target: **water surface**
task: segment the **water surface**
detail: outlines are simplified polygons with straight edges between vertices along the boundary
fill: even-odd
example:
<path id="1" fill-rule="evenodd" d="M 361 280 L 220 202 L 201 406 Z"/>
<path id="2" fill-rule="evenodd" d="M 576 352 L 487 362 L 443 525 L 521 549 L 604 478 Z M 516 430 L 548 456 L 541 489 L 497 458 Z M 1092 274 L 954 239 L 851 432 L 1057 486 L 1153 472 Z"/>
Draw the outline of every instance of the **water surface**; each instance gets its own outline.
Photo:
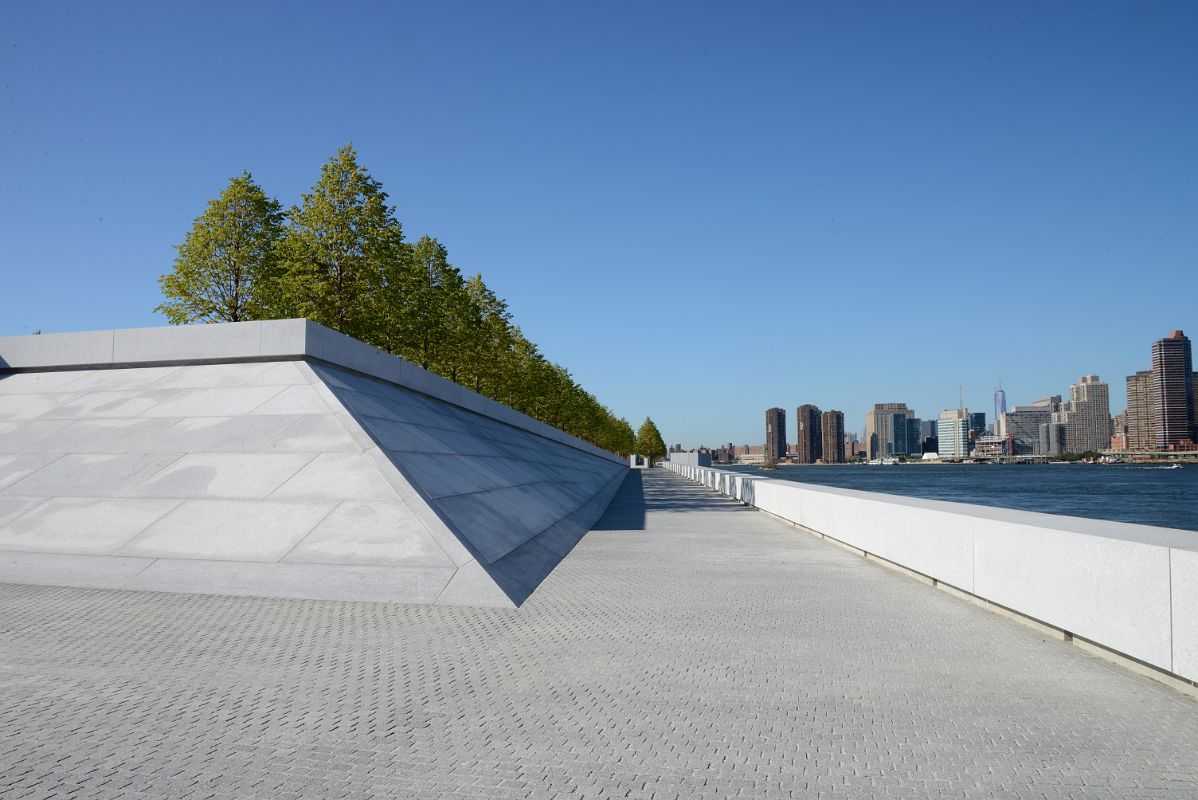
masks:
<path id="1" fill-rule="evenodd" d="M 783 466 L 776 472 L 760 472 L 762 476 L 807 483 L 910 496 L 1161 526 L 1198 531 L 1198 466 L 1188 465 L 1176 470 L 1164 465 L 1087 465 L 1081 464 L 1003 465 L 973 464 L 947 465 L 901 464 L 890 466 L 847 465 Z M 758 467 L 728 467 L 737 472 L 758 473 Z"/>

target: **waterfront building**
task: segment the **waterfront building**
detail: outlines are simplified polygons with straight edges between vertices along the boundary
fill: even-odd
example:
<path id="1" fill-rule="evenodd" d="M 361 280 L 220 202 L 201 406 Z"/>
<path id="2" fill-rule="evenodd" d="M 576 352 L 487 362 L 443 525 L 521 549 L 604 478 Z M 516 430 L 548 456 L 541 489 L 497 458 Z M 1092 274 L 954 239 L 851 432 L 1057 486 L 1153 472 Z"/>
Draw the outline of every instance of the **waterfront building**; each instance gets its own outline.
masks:
<path id="1" fill-rule="evenodd" d="M 943 459 L 963 459 L 969 456 L 969 447 L 970 422 L 968 410 L 962 409 L 943 410 L 939 415 L 937 426 L 939 457 Z"/>
<path id="2" fill-rule="evenodd" d="M 1060 395 L 1039 400 L 1028 406 L 1016 406 L 1004 414 L 1003 428 L 1008 442 L 1007 451 L 1009 455 L 1023 455 L 1046 454 L 1040 447 L 1040 434 L 1041 426 L 1049 423 L 1053 412 L 1059 408 L 1061 400 Z"/>
<path id="3" fill-rule="evenodd" d="M 796 455 L 798 463 L 805 464 L 814 464 L 821 458 L 823 437 L 820 408 L 811 404 L 802 404 L 797 409 L 795 426 L 797 439 L 796 448 Z"/>
<path id="4" fill-rule="evenodd" d="M 1192 413 L 1191 417 L 1192 427 L 1194 434 L 1192 438 L 1198 442 L 1198 392 L 1198 371 L 1191 373 L 1191 385 L 1193 389 L 1192 393 L 1194 400 L 1192 407 Z"/>
<path id="5" fill-rule="evenodd" d="M 979 437 L 986 434 L 986 414 L 983 412 L 971 412 L 969 415 L 969 428 L 971 441 L 975 441 Z"/>
<path id="6" fill-rule="evenodd" d="M 1116 415 L 1112 419 L 1112 431 L 1110 448 L 1116 450 L 1123 450 L 1127 449 L 1127 413 L 1126 411 Z"/>
<path id="7" fill-rule="evenodd" d="M 920 454 L 922 451 L 923 438 L 922 433 L 922 420 L 915 417 L 911 417 L 906 420 L 907 431 L 905 454 Z"/>
<path id="8" fill-rule="evenodd" d="M 763 454 L 765 463 L 775 463 L 784 459 L 787 451 L 786 446 L 786 426 L 784 409 L 775 407 L 766 410 L 766 434 Z"/>
<path id="9" fill-rule="evenodd" d="M 1112 450 L 1128 450 L 1128 439 L 1127 414 L 1124 412 L 1113 417 L 1111 444 L 1110 446 Z"/>
<path id="10" fill-rule="evenodd" d="M 1194 371 L 1191 375 L 1192 394 L 1194 398 L 1192 405 L 1192 413 L 1191 418 L 1193 434 L 1192 438 L 1198 442 L 1198 371 Z"/>
<path id="11" fill-rule="evenodd" d="M 1127 448 L 1136 451 L 1150 451 L 1156 447 L 1154 409 L 1153 374 L 1151 370 L 1142 370 L 1126 377 L 1127 402 L 1126 419 Z"/>
<path id="12" fill-rule="evenodd" d="M 1194 387 L 1191 343 L 1181 330 L 1173 330 L 1167 337 L 1157 340 L 1152 346 L 1152 369 L 1155 447 L 1159 450 L 1175 449 L 1180 446 L 1190 445 L 1195 439 Z"/>
<path id="13" fill-rule="evenodd" d="M 834 410 L 822 412 L 821 419 L 822 459 L 824 463 L 843 463 L 845 459 L 844 438 L 844 412 Z"/>
<path id="14" fill-rule="evenodd" d="M 1064 452 L 1079 453 L 1089 451 L 1097 451 L 1109 448 L 1111 433 L 1111 419 L 1109 403 L 1109 386 L 1096 375 L 1079 377 L 1079 382 L 1070 387 L 1070 401 L 1063 406 L 1060 420 L 1065 426 Z"/>
<path id="15" fill-rule="evenodd" d="M 1059 420 L 1062 412 L 1053 412 L 1051 421 L 1040 426 L 1039 439 L 1039 450 L 1041 455 L 1056 456 L 1068 451 L 1066 447 L 1066 425 Z"/>
<path id="16" fill-rule="evenodd" d="M 892 456 L 909 453 L 906 420 L 914 417 L 914 412 L 904 403 L 878 403 L 866 415 L 865 445 L 870 459 Z"/>
<path id="17" fill-rule="evenodd" d="M 996 387 L 994 394 L 994 413 L 995 435 L 1002 437 L 1006 437 L 1006 432 L 1004 428 L 1005 422 L 1005 416 L 1007 408 L 1005 391 L 1000 387 Z"/>
<path id="18" fill-rule="evenodd" d="M 993 458 L 1007 455 L 1006 449 L 1007 441 L 1004 437 L 996 435 L 983 435 L 977 437 L 974 448 L 972 453 L 974 457 L 985 458 Z"/>

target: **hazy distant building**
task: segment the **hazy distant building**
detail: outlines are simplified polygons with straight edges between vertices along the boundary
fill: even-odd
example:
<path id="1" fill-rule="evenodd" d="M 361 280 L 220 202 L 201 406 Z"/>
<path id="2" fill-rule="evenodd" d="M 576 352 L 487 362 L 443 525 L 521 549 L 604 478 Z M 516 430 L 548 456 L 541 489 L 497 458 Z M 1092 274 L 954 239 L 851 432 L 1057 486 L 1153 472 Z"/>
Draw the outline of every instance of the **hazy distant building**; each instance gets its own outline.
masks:
<path id="1" fill-rule="evenodd" d="M 1156 341 L 1152 348 L 1152 373 L 1155 446 L 1159 450 L 1173 449 L 1180 445 L 1193 442 L 1195 438 L 1194 382 L 1191 346 L 1190 340 L 1179 330 L 1174 330 L 1166 337 Z"/>
<path id="2" fill-rule="evenodd" d="M 1153 378 L 1152 370 L 1142 370 L 1126 377 L 1127 400 L 1126 421 L 1127 448 L 1133 450 L 1148 451 L 1156 448 Z"/>
<path id="3" fill-rule="evenodd" d="M 811 404 L 804 404 L 797 408 L 795 425 L 796 429 L 796 456 L 799 463 L 806 464 L 814 464 L 821 458 L 823 437 L 820 408 Z"/>
<path id="4" fill-rule="evenodd" d="M 988 458 L 993 458 L 1007 455 L 1007 441 L 1004 437 L 991 434 L 987 434 L 976 438 L 972 452 L 973 457 Z"/>
<path id="5" fill-rule="evenodd" d="M 986 434 L 986 416 L 984 412 L 971 412 L 969 415 L 969 438 L 971 446 L 980 437 Z"/>
<path id="6" fill-rule="evenodd" d="M 785 410 L 776 407 L 766 410 L 766 434 L 764 448 L 764 459 L 766 463 L 777 462 L 784 459 L 787 451 L 786 442 L 786 433 Z"/>
<path id="7" fill-rule="evenodd" d="M 1052 413 L 1060 408 L 1061 396 L 1040 399 L 1027 406 L 1016 406 L 1005 413 L 1003 427 L 1008 444 L 1007 451 L 1009 455 L 1023 455 L 1048 454 L 1040 447 L 1040 436 L 1041 426 L 1051 422 Z"/>
<path id="8" fill-rule="evenodd" d="M 1007 410 L 1006 401 L 1006 393 L 1002 388 L 996 387 L 994 394 L 994 423 L 995 427 L 994 434 L 1001 437 L 1006 437 L 1006 432 L 1004 428 L 1005 422 L 1005 415 Z"/>
<path id="9" fill-rule="evenodd" d="M 964 409 L 943 410 L 939 415 L 937 425 L 938 453 L 941 458 L 950 459 L 963 459 L 969 456 L 969 442 L 970 424 L 969 413 Z"/>
<path id="10" fill-rule="evenodd" d="M 821 413 L 821 439 L 822 459 L 824 463 L 844 463 L 845 459 L 844 440 L 844 413 L 835 409 Z"/>
<path id="11" fill-rule="evenodd" d="M 874 405 L 873 409 L 866 414 L 865 441 L 869 458 L 873 459 L 909 453 L 906 419 L 914 418 L 914 412 L 903 403 L 881 403 Z"/>
<path id="12" fill-rule="evenodd" d="M 1039 451 L 1041 455 L 1056 456 L 1068 451 L 1066 440 L 1066 425 L 1060 421 L 1061 412 L 1053 412 L 1051 421 L 1040 426 L 1039 439 Z"/>
<path id="13" fill-rule="evenodd" d="M 1126 411 L 1116 415 L 1112 419 L 1112 431 L 1110 448 L 1116 450 L 1124 450 L 1128 449 L 1128 436 L 1127 413 Z"/>
<path id="14" fill-rule="evenodd" d="M 1192 438 L 1198 442 L 1198 371 L 1192 373 L 1191 378 L 1192 395 L 1194 398 L 1192 405 L 1192 413 L 1191 418 L 1193 434 Z"/>
<path id="15" fill-rule="evenodd" d="M 922 420 L 916 417 L 911 417 L 906 420 L 907 429 L 905 454 L 914 454 L 919 455 L 922 451 L 922 444 L 924 440 L 922 434 Z"/>

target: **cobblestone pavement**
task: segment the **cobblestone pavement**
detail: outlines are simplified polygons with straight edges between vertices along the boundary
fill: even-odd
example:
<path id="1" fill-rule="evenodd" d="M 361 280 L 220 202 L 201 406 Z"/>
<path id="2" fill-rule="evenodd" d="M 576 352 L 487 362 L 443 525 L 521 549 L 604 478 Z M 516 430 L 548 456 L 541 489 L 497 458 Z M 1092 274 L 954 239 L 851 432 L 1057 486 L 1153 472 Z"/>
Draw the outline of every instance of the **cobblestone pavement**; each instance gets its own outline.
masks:
<path id="1" fill-rule="evenodd" d="M 652 473 L 633 473 L 604 518 L 520 610 L 263 600 L 0 585 L 0 798 L 124 798 L 621 797 L 632 798 L 759 797 L 1198 798 L 1198 702 L 861 559 L 660 470 Z"/>

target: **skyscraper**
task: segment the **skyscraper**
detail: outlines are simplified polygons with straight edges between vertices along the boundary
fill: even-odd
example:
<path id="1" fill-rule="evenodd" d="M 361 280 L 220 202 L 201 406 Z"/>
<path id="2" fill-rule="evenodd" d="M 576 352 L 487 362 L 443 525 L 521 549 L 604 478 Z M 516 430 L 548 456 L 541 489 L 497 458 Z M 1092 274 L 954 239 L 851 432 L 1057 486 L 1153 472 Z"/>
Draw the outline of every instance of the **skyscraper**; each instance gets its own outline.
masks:
<path id="1" fill-rule="evenodd" d="M 880 403 L 874 405 L 872 410 L 866 414 L 865 442 L 869 458 L 873 459 L 898 455 L 912 452 L 908 449 L 906 420 L 914 417 L 914 412 L 903 403 Z"/>
<path id="2" fill-rule="evenodd" d="M 1174 330 L 1166 337 L 1155 342 L 1152 348 L 1152 369 L 1155 440 L 1156 448 L 1161 450 L 1172 449 L 1195 438 L 1193 427 L 1194 415 L 1194 385 L 1191 346 L 1190 341 L 1181 330 Z"/>
<path id="3" fill-rule="evenodd" d="M 986 416 L 984 412 L 971 412 L 969 415 L 969 428 L 971 441 L 985 434 L 986 430 Z"/>
<path id="4" fill-rule="evenodd" d="M 1061 411 L 1053 415 L 1053 423 L 1063 425 L 1064 441 L 1060 441 L 1058 429 L 1055 450 L 1050 447 L 1050 455 L 1062 452 L 1080 453 L 1088 451 L 1096 451 L 1109 448 L 1111 435 L 1111 419 L 1109 403 L 1109 386 L 1096 375 L 1079 377 L 1079 382 L 1070 387 L 1070 400 L 1062 406 Z"/>
<path id="5" fill-rule="evenodd" d="M 804 404 L 797 408 L 796 424 L 797 450 L 798 462 L 804 464 L 814 464 L 822 457 L 822 443 L 823 439 L 820 408 L 811 404 Z"/>
<path id="6" fill-rule="evenodd" d="M 775 463 L 785 457 L 787 451 L 786 446 L 786 434 L 785 411 L 781 408 L 774 407 L 766 410 L 766 435 L 764 447 L 764 462 L 769 463 Z"/>
<path id="7" fill-rule="evenodd" d="M 916 417 L 909 417 L 905 419 L 906 429 L 906 446 L 903 454 L 917 454 L 921 453 L 922 443 L 921 426 L 922 420 Z"/>
<path id="8" fill-rule="evenodd" d="M 1005 416 L 1007 408 L 1005 391 L 1000 387 L 996 387 L 994 393 L 994 423 L 995 427 L 994 434 L 1000 436 L 1006 437 L 1005 424 Z"/>
<path id="9" fill-rule="evenodd" d="M 1127 431 L 1127 445 L 1130 450 L 1148 451 L 1156 448 L 1153 379 L 1152 370 L 1142 370 L 1126 377 L 1127 403 L 1126 419 Z"/>
<path id="10" fill-rule="evenodd" d="M 823 412 L 821 418 L 822 458 L 824 463 L 845 463 L 844 439 L 844 412 L 834 410 Z"/>
<path id="11" fill-rule="evenodd" d="M 941 411 L 937 423 L 938 445 L 938 453 L 941 458 L 963 459 L 969 456 L 969 413 L 965 408 Z"/>

